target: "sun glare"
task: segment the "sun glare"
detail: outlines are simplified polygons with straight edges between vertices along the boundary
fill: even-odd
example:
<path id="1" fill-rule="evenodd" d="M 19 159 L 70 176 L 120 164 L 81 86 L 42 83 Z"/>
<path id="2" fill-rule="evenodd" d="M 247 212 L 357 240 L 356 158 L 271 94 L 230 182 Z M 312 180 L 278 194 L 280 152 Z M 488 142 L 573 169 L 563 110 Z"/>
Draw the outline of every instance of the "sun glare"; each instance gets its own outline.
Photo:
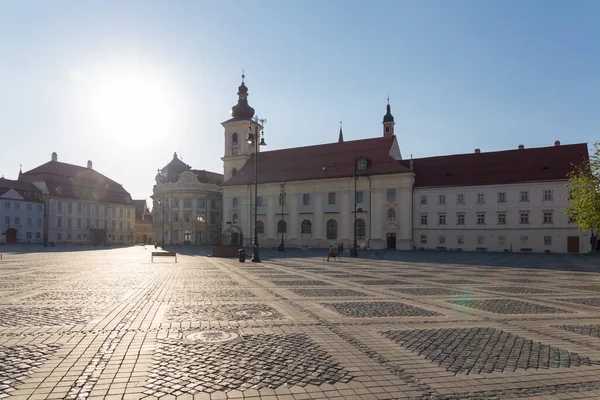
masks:
<path id="1" fill-rule="evenodd" d="M 92 98 L 92 109 L 95 128 L 102 134 L 121 143 L 137 144 L 148 143 L 168 134 L 174 119 L 174 109 L 171 97 L 164 86 L 156 77 L 136 71 L 132 72 L 112 74 L 99 83 Z"/>

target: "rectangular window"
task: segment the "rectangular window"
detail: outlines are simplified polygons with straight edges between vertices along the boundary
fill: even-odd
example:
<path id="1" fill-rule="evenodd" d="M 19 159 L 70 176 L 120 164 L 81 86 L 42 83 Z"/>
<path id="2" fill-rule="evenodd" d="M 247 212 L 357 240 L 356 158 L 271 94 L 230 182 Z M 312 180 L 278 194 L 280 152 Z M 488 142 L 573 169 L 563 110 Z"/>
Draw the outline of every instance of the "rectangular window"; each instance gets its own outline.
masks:
<path id="1" fill-rule="evenodd" d="M 197 207 L 200 208 L 204 209 L 206 206 L 205 198 L 198 198 L 197 201 Z"/>
<path id="2" fill-rule="evenodd" d="M 550 190 L 544 190 L 543 195 L 543 200 L 545 201 L 549 201 L 553 200 L 553 192 L 550 188 Z"/>
<path id="3" fill-rule="evenodd" d="M 529 224 L 529 212 L 521 212 L 519 213 L 520 217 L 520 224 Z"/>
<path id="4" fill-rule="evenodd" d="M 303 194 L 303 205 L 309 205 L 310 203 L 310 194 L 306 193 L 307 194 Z"/>
<path id="5" fill-rule="evenodd" d="M 422 244 L 426 244 L 427 242 L 427 235 L 421 235 L 420 238 L 420 243 Z"/>
<path id="6" fill-rule="evenodd" d="M 27 211 L 32 211 L 32 204 L 27 204 Z"/>
<path id="7" fill-rule="evenodd" d="M 356 194 L 356 203 L 362 203 L 363 201 L 363 191 L 357 191 Z"/>
<path id="8" fill-rule="evenodd" d="M 529 192 L 527 191 L 521 191 L 520 194 L 520 202 L 528 202 L 529 200 Z"/>
<path id="9" fill-rule="evenodd" d="M 444 235 L 440 235 L 439 238 L 439 244 L 441 245 L 445 245 L 445 237 Z"/>
<path id="10" fill-rule="evenodd" d="M 5 223 L 6 225 L 10 225 L 10 218 L 9 216 L 5 216 Z"/>
<path id="11" fill-rule="evenodd" d="M 10 205 L 12 203 L 8 202 L 5 202 L 5 209 L 9 209 L 11 208 Z"/>
<path id="12" fill-rule="evenodd" d="M 211 199 L 211 203 L 210 205 L 213 210 L 218 208 L 219 206 L 218 201 L 215 199 Z"/>
<path id="13" fill-rule="evenodd" d="M 446 204 L 446 196 L 445 194 L 441 194 L 437 197 L 439 197 L 439 204 Z"/>
<path id="14" fill-rule="evenodd" d="M 257 206 L 263 206 L 264 204 L 263 197 L 259 196 L 256 200 Z"/>
<path id="15" fill-rule="evenodd" d="M 465 204 L 465 195 L 463 194 L 457 194 L 457 204 Z"/>
<path id="16" fill-rule="evenodd" d="M 32 232 L 26 232 L 26 238 L 28 239 L 32 239 Z"/>
<path id="17" fill-rule="evenodd" d="M 478 235 L 477 238 L 477 244 L 480 245 L 484 245 L 485 243 L 485 236 L 483 235 Z"/>
<path id="18" fill-rule="evenodd" d="M 29 217 L 27 219 L 27 225 L 30 226 L 32 225 L 32 219 L 33 218 Z"/>
<path id="19" fill-rule="evenodd" d="M 70 218 L 67 218 L 67 228 L 70 229 L 72 228 L 72 218 L 68 217 Z"/>
<path id="20" fill-rule="evenodd" d="M 546 224 L 552 224 L 553 222 L 553 212 L 551 211 L 544 211 L 543 214 L 543 223 Z"/>
<path id="21" fill-rule="evenodd" d="M 463 213 L 457 213 L 457 225 L 464 225 L 465 223 L 465 214 Z"/>
<path id="22" fill-rule="evenodd" d="M 185 198 L 184 201 L 184 207 L 187 208 L 191 208 L 192 206 L 192 199 L 190 198 Z"/>
<path id="23" fill-rule="evenodd" d="M 124 230 L 124 226 L 123 221 L 120 221 L 119 224 L 119 231 L 123 231 Z"/>
<path id="24" fill-rule="evenodd" d="M 77 228 L 80 229 L 82 228 L 82 222 L 81 218 L 77 218 Z"/>
<path id="25" fill-rule="evenodd" d="M 72 203 L 68 202 L 70 203 L 67 203 L 67 210 L 68 214 L 72 214 Z"/>
<path id="26" fill-rule="evenodd" d="M 477 225 L 485 225 L 485 213 L 477 213 Z"/>
<path id="27" fill-rule="evenodd" d="M 42 226 L 42 218 L 38 218 L 37 221 L 37 226 L 40 227 Z"/>
<path id="28" fill-rule="evenodd" d="M 336 202 L 336 194 L 335 192 L 332 192 L 328 193 L 328 203 L 331 204 L 335 204 Z"/>
<path id="29" fill-rule="evenodd" d="M 428 215 L 426 214 L 422 214 L 420 215 L 421 225 L 427 225 L 427 219 Z"/>
<path id="30" fill-rule="evenodd" d="M 41 212 L 42 210 L 42 206 L 43 205 L 39 204 L 37 206 L 37 211 Z"/>
<path id="31" fill-rule="evenodd" d="M 506 240 L 506 236 L 498 236 L 498 244 L 503 245 L 504 245 Z"/>
<path id="32" fill-rule="evenodd" d="M 394 189 L 388 189 L 387 192 L 387 201 L 390 202 L 395 202 L 396 200 L 396 190 Z"/>
<path id="33" fill-rule="evenodd" d="M 72 238 L 72 237 L 71 233 L 68 233 L 67 236 L 67 240 L 71 240 Z"/>
<path id="34" fill-rule="evenodd" d="M 62 226 L 62 217 L 57 217 L 57 228 L 61 228 Z"/>
<path id="35" fill-rule="evenodd" d="M 457 244 L 461 245 L 464 244 L 464 235 L 457 235 Z"/>
<path id="36" fill-rule="evenodd" d="M 77 211 L 77 215 L 81 215 L 82 213 L 82 205 L 80 204 L 78 204 Z"/>
<path id="37" fill-rule="evenodd" d="M 176 198 L 174 200 L 174 207 L 178 208 L 179 206 L 179 200 L 180 199 Z"/>
<path id="38" fill-rule="evenodd" d="M 506 224 L 506 212 L 498 212 L 497 217 L 497 224 L 503 225 Z"/>
<path id="39" fill-rule="evenodd" d="M 446 214 L 438 214 L 438 224 L 441 225 L 446 225 Z"/>
<path id="40" fill-rule="evenodd" d="M 91 225 L 91 220 L 90 218 L 86 218 L 86 229 L 89 229 Z"/>
<path id="41" fill-rule="evenodd" d="M 20 223 L 20 217 L 15 217 L 15 225 L 19 225 Z"/>
<path id="42" fill-rule="evenodd" d="M 77 240 L 81 240 L 81 234 L 78 233 L 77 236 Z"/>
<path id="43" fill-rule="evenodd" d="M 41 239 L 41 233 L 40 232 L 36 232 L 36 239 Z"/>
<path id="44" fill-rule="evenodd" d="M 498 192 L 497 194 L 498 198 L 497 202 L 500 203 L 506 203 L 506 192 Z"/>
<path id="45" fill-rule="evenodd" d="M 63 210 L 63 203 L 62 201 L 58 201 L 57 204 L 57 213 L 62 214 Z"/>
<path id="46" fill-rule="evenodd" d="M 20 203 L 15 203 L 14 206 L 15 210 L 20 210 Z"/>
<path id="47" fill-rule="evenodd" d="M 485 202 L 485 193 L 477 193 L 477 204 L 484 204 Z"/>
<path id="48" fill-rule="evenodd" d="M 62 235 L 61 233 L 57 233 L 57 239 L 58 241 L 62 240 Z"/>
<path id="49" fill-rule="evenodd" d="M 233 208 L 237 208 L 238 206 L 238 198 L 234 197 L 233 199 L 232 197 L 232 206 Z"/>
<path id="50" fill-rule="evenodd" d="M 173 222 L 179 222 L 179 215 L 180 214 L 177 213 L 173 214 Z"/>
<path id="51" fill-rule="evenodd" d="M 106 219 L 104 220 L 103 221 L 103 228 L 106 229 L 107 229 L 107 225 L 108 221 Z"/>
<path id="52" fill-rule="evenodd" d="M 528 244 L 528 236 L 522 236 L 520 237 L 521 245 L 523 246 L 527 246 Z"/>
<path id="53" fill-rule="evenodd" d="M 99 227 L 100 229 L 100 226 L 99 219 L 95 219 L 95 223 L 94 227 L 98 229 Z"/>
<path id="54" fill-rule="evenodd" d="M 427 205 L 427 195 L 421 195 L 420 200 L 420 204 L 423 205 Z"/>
<path id="55" fill-rule="evenodd" d="M 544 245 L 547 246 L 551 246 L 552 242 L 552 237 L 550 236 L 544 236 Z"/>

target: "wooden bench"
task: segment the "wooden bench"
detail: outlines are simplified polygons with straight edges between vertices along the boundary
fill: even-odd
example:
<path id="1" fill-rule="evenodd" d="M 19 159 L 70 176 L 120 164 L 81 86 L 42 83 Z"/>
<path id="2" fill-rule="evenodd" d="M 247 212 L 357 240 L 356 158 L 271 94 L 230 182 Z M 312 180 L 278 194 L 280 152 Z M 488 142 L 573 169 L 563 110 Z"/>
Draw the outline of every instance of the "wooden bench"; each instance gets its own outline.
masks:
<path id="1" fill-rule="evenodd" d="M 151 262 L 153 262 L 153 258 L 156 257 L 175 257 L 175 261 L 177 264 L 177 253 L 175 252 L 152 252 L 151 255 Z"/>

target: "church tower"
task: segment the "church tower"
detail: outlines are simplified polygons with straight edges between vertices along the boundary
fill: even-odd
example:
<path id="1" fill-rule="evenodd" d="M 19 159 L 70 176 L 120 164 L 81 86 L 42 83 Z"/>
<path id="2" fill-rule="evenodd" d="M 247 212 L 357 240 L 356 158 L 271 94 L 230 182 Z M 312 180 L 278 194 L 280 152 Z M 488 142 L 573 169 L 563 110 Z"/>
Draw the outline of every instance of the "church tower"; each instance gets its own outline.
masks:
<path id="1" fill-rule="evenodd" d="M 388 98 L 387 111 L 383 118 L 383 136 L 386 138 L 390 138 L 394 136 L 394 126 L 395 124 L 393 115 L 391 113 L 391 108 L 389 102 L 389 96 Z"/>
<path id="2" fill-rule="evenodd" d="M 221 123 L 224 128 L 224 155 L 222 159 L 224 163 L 224 181 L 228 180 L 237 173 L 249 158 L 251 153 L 255 152 L 255 147 L 248 144 L 247 141 L 248 133 L 253 132 L 257 126 L 260 133 L 260 126 L 253 119 L 255 111 L 248 103 L 248 90 L 244 81 L 246 75 L 242 74 L 242 82 L 238 89 L 238 103 L 232 107 L 231 112 L 232 118 Z"/>

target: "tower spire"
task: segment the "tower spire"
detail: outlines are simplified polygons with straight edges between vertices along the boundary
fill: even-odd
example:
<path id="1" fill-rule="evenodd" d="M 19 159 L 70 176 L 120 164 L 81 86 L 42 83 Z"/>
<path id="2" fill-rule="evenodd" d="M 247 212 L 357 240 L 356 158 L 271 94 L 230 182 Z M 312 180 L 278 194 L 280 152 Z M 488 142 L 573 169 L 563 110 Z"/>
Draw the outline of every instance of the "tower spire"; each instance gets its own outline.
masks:
<path id="1" fill-rule="evenodd" d="M 248 105 L 248 89 L 245 84 L 245 73 L 242 69 L 242 80 L 241 84 L 238 88 L 238 101 L 237 105 L 233 106 L 231 110 L 231 116 L 236 120 L 246 120 L 251 119 L 254 115 L 254 109 Z"/>
<path id="2" fill-rule="evenodd" d="M 389 101 L 389 96 L 388 94 L 387 99 L 386 113 L 383 118 L 383 136 L 387 138 L 391 138 L 394 134 L 394 126 L 395 124 L 393 115 L 391 113 L 391 107 Z"/>
<path id="3" fill-rule="evenodd" d="M 342 128 L 342 121 L 340 121 L 340 127 L 339 132 L 338 143 L 342 143 L 344 142 Z"/>

